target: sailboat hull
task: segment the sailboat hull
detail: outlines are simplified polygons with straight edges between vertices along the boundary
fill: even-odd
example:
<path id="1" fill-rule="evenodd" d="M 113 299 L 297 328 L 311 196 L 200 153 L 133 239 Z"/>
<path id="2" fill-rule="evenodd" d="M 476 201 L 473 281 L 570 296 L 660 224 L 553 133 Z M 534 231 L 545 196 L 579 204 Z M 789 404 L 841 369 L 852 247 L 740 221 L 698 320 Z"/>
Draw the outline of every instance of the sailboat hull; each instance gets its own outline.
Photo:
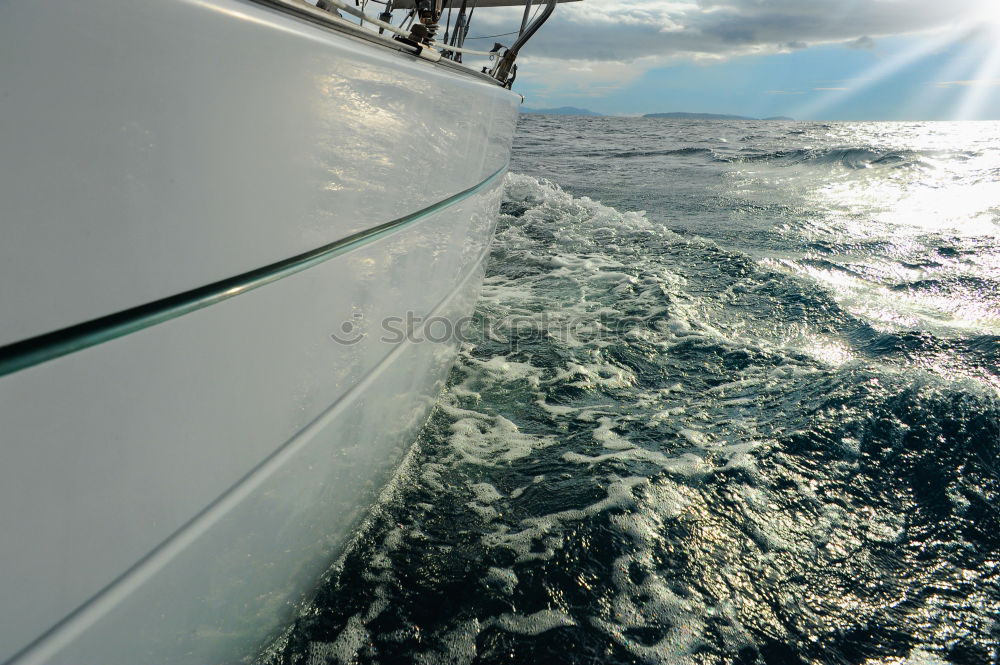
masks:
<path id="1" fill-rule="evenodd" d="M 83 6 L 13 3 L 0 7 L 0 80 L 9 94 L 0 99 L 0 201 L 4 201 L 4 241 L 0 248 L 0 431 L 4 461 L 0 472 L 0 663 L 237 663 L 280 631 L 348 540 L 416 436 L 446 378 L 460 340 L 454 333 L 473 307 L 483 275 L 517 114 L 517 97 L 485 81 L 244 1 L 121 4 L 101 0 Z"/>

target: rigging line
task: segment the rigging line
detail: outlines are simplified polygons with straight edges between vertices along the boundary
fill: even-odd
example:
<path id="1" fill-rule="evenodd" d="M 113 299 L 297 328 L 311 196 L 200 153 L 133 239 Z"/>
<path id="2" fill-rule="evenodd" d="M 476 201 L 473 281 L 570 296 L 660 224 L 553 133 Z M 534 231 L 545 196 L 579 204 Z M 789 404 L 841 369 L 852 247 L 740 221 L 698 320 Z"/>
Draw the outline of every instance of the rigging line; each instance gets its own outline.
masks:
<path id="1" fill-rule="evenodd" d="M 472 0 L 472 4 L 467 16 L 465 16 L 460 34 L 456 34 L 453 38 L 453 46 L 457 46 L 461 48 L 465 46 L 465 39 L 470 28 L 472 19 L 478 0 Z M 460 14 L 464 14 L 465 10 L 468 6 L 468 0 L 462 0 L 462 9 Z M 457 62 L 462 63 L 462 54 L 458 53 L 455 59 Z"/>
<path id="2" fill-rule="evenodd" d="M 485 39 L 507 36 L 520 33 L 519 29 L 515 31 L 493 35 L 480 36 L 468 38 L 467 36 L 466 40 Z M 542 6 L 542 4 L 536 5 L 535 11 L 529 23 L 533 22 Z"/>
<path id="3" fill-rule="evenodd" d="M 515 31 L 505 33 L 501 33 L 493 35 L 480 36 L 472 37 L 467 37 L 466 40 L 486 39 L 505 36 L 513 35 L 519 33 L 516 29 Z"/>
<path id="4" fill-rule="evenodd" d="M 467 0 L 462 0 L 461 8 L 456 18 L 455 27 L 449 39 L 447 32 L 444 41 L 445 45 L 457 46 L 460 29 L 461 29 L 459 24 L 464 22 L 465 16 L 465 10 L 467 6 Z M 451 14 L 450 5 L 449 6 L 449 23 L 451 18 Z M 460 55 L 456 60 L 460 61 Z"/>
<path id="5" fill-rule="evenodd" d="M 447 3 L 448 12 L 446 22 L 446 28 L 443 40 L 443 43 L 448 44 L 449 42 L 449 32 L 451 28 L 452 4 L 449 0 Z"/>
<path id="6" fill-rule="evenodd" d="M 447 51 L 492 57 L 496 55 L 493 51 L 488 52 L 449 46 L 433 42 L 424 46 L 420 46 L 417 54 L 422 57 L 436 61 L 440 60 L 442 51 Z M 402 35 L 406 35 L 405 29 L 401 29 L 391 24 L 365 14 L 357 8 L 350 5 L 344 0 L 324 0 L 330 5 L 353 16 L 358 17 L 391 32 Z M 411 25 L 416 11 L 411 10 L 409 18 Z M 424 51 L 432 51 L 435 57 L 428 57 Z M 279 2 L 288 0 L 275 0 Z"/>
<path id="7" fill-rule="evenodd" d="M 469 11 L 468 16 L 466 20 L 466 24 L 463 31 L 463 36 L 462 38 L 463 44 L 458 45 L 461 46 L 463 45 L 468 32 L 471 26 L 471 22 L 476 8 L 479 0 L 472 0 L 472 5 Z"/>

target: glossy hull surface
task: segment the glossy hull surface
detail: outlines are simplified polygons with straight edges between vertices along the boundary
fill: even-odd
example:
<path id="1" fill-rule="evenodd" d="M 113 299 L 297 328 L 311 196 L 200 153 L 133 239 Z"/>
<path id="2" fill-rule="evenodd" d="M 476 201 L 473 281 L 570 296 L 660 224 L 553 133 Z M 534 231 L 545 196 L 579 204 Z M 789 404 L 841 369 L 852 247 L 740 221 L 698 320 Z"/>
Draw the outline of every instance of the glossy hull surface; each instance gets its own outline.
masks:
<path id="1" fill-rule="evenodd" d="M 164 316 L 0 375 L 0 663 L 235 663 L 275 634 L 343 546 L 415 437 L 453 361 L 457 341 L 444 332 L 471 311 L 481 282 L 517 113 L 515 96 L 488 83 L 244 2 L 95 3 L 61 5 L 9 3 L 0 7 L 0 81 L 11 94 L 0 97 L 0 183 L 5 241 L 0 245 L 0 342 L 11 356 L 18 343 L 152 303 Z M 231 289 L 206 307 L 183 308 L 184 293 L 271 266 L 395 220 L 383 233 L 347 242 L 328 256 L 271 280 Z M 398 334 L 406 317 L 417 321 L 410 336 Z M 434 316 L 434 333 L 422 328 Z"/>

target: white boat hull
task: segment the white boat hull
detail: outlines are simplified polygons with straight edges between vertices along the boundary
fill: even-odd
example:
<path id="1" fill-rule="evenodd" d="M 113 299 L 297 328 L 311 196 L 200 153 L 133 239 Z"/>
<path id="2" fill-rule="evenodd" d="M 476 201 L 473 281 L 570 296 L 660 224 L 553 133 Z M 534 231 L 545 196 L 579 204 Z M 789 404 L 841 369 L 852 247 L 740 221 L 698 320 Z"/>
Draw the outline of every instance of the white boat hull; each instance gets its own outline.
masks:
<path id="1" fill-rule="evenodd" d="M 246 1 L 120 3 L 106 0 L 65 5 L 10 3 L 0 7 L 0 87 L 12 92 L 0 99 L 0 196 L 5 240 L 0 246 L 0 352 L 7 369 L 0 379 L 0 663 L 235 663 L 275 635 L 340 551 L 416 435 L 453 360 L 457 341 L 440 333 L 472 309 L 481 281 L 517 113 L 517 97 L 486 82 L 313 25 Z M 381 322 L 406 315 L 438 318 L 435 341 L 398 340 Z M 154 311 L 154 319 L 114 316 L 144 306 Z M 238 285 L 199 302 L 211 284 Z M 97 321 L 73 339 L 74 325 Z M 362 232 L 386 224 L 377 236 Z"/>

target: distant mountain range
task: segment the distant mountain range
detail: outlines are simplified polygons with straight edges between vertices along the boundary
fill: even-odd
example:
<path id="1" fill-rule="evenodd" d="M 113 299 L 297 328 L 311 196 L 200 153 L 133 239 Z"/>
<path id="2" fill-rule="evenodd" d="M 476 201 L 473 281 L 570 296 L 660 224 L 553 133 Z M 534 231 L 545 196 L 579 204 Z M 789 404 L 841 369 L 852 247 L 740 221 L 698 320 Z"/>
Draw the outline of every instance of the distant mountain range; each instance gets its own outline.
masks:
<path id="1" fill-rule="evenodd" d="M 658 113 L 646 114 L 642 117 L 649 118 L 687 119 L 706 120 L 754 120 L 777 121 L 791 121 L 795 119 L 784 116 L 776 116 L 764 118 L 757 118 L 744 116 L 720 114 L 679 112 L 672 112 L 668 113 Z"/>
<path id="2" fill-rule="evenodd" d="M 522 113 L 535 114 L 564 115 L 597 116 L 601 116 L 601 114 L 585 109 L 567 106 L 555 108 L 539 109 L 524 107 L 520 108 Z"/>
<path id="3" fill-rule="evenodd" d="M 703 113 L 672 112 L 668 113 L 655 113 L 647 114 L 641 117 L 648 118 L 682 119 L 701 120 L 749 120 L 754 121 L 758 120 L 771 121 L 791 121 L 795 119 L 784 116 L 777 116 L 762 118 L 734 115 Z M 538 108 L 521 107 L 521 112 L 528 114 L 567 115 L 588 116 L 602 116 L 602 114 L 586 109 L 568 106 L 542 109 Z"/>

